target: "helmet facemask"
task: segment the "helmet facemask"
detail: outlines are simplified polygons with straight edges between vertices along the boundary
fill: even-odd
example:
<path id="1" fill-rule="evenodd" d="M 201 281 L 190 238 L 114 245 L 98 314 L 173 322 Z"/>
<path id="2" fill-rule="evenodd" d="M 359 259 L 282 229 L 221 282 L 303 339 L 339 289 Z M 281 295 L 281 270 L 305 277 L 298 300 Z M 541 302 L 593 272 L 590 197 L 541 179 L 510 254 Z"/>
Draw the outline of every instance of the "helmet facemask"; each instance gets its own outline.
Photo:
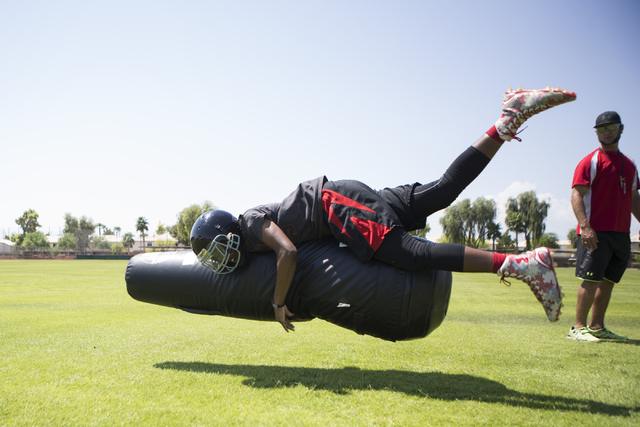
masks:
<path id="1" fill-rule="evenodd" d="M 227 274 L 232 272 L 239 266 L 243 264 L 244 260 L 241 245 L 241 240 L 239 235 L 229 232 L 226 236 L 221 234 L 217 235 L 206 248 L 203 248 L 197 256 L 202 265 L 203 265 L 217 274 Z"/>

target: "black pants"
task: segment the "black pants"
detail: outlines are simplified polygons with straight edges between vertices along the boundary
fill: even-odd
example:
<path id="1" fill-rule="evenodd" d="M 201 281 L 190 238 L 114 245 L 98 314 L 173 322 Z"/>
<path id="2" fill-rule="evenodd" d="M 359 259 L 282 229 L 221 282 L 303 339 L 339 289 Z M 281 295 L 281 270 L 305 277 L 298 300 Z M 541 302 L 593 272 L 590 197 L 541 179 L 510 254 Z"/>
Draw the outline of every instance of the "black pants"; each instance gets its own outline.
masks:
<path id="1" fill-rule="evenodd" d="M 386 235 L 383 242 L 374 254 L 373 258 L 402 269 L 416 271 L 435 269 L 449 271 L 463 271 L 465 246 L 456 244 L 440 244 L 417 238 L 409 234 L 402 228 L 396 227 Z M 418 220 L 425 219 L 432 214 L 451 205 L 466 187 L 484 170 L 490 159 L 474 147 L 468 147 L 449 167 L 442 177 L 436 181 L 416 187 L 411 197 L 411 208 L 413 216 Z"/>

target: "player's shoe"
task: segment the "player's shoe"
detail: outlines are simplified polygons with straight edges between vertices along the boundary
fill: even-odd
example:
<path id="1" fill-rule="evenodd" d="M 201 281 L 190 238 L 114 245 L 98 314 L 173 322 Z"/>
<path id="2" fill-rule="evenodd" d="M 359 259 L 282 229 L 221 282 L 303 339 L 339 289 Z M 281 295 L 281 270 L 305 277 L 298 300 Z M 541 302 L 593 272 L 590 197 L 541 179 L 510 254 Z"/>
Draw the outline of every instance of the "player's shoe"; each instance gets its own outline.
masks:
<path id="1" fill-rule="evenodd" d="M 600 339 L 593 335 L 590 331 L 588 327 L 576 328 L 572 326 L 566 338 L 582 342 L 587 342 L 596 343 L 601 341 Z"/>
<path id="2" fill-rule="evenodd" d="M 589 327 L 588 330 L 591 335 L 599 339 L 612 340 L 628 340 L 628 337 L 617 334 L 608 329 L 603 324 L 603 328 L 601 329 L 594 330 Z"/>
<path id="3" fill-rule="evenodd" d="M 502 139 L 508 141 L 514 138 L 521 142 L 521 139 L 516 136 L 519 128 L 525 121 L 534 115 L 552 107 L 576 100 L 576 93 L 558 88 L 550 88 L 549 85 L 546 89 L 536 90 L 524 90 L 520 88 L 514 92 L 510 87 L 503 97 L 503 114 L 495 124 L 495 128 Z"/>
<path id="4" fill-rule="evenodd" d="M 563 296 L 553 265 L 553 261 L 548 248 L 538 248 L 520 255 L 509 255 L 504 262 L 497 273 L 503 283 L 511 284 L 505 278 L 515 278 L 527 283 L 538 300 L 543 306 L 550 321 L 557 321 L 561 313 L 562 301 Z"/>

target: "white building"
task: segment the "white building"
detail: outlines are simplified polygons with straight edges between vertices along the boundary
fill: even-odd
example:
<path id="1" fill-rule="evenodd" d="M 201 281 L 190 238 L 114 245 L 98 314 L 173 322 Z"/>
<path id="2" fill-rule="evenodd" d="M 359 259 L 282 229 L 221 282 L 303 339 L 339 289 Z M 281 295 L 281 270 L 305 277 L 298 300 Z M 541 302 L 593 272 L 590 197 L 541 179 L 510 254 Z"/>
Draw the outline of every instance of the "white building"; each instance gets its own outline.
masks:
<path id="1" fill-rule="evenodd" d="M 558 242 L 557 242 L 560 247 L 560 250 L 573 250 L 571 243 L 571 241 L 567 239 L 563 240 L 558 240 Z"/>
<path id="2" fill-rule="evenodd" d="M 11 247 L 15 246 L 13 245 L 15 244 L 11 241 L 6 239 L 2 239 L 1 241 L 0 239 L 0 253 L 10 253 L 11 251 Z"/>
<path id="3" fill-rule="evenodd" d="M 176 241 L 169 235 L 165 235 L 159 236 L 154 235 L 150 236 L 145 236 L 145 242 L 146 248 L 143 248 L 143 241 L 141 236 L 134 237 L 134 246 L 130 249 L 131 253 L 138 253 L 144 251 L 163 250 L 157 247 L 156 243 L 163 245 L 168 242 L 169 246 L 176 247 Z M 99 238 L 111 244 L 119 243 L 123 243 L 123 236 L 107 235 L 101 235 L 95 234 L 91 237 L 94 241 Z M 59 236 L 46 236 L 48 241 L 52 247 L 56 247 L 59 241 L 63 236 L 57 235 Z M 14 243 L 4 240 L 12 245 Z M 126 254 L 126 247 L 125 252 Z"/>
<path id="4" fill-rule="evenodd" d="M 145 251 L 162 250 L 161 248 L 157 247 L 156 242 L 164 245 L 167 241 L 169 245 L 175 247 L 176 242 L 169 234 L 160 236 L 154 235 L 145 235 L 144 244 L 147 247 L 143 247 L 143 240 L 141 236 L 134 236 L 134 246 L 130 249 L 131 253 L 137 253 Z M 98 235 L 94 234 L 92 239 L 100 238 L 105 241 L 112 244 L 117 243 L 123 243 L 123 236 L 107 235 Z"/>
<path id="5" fill-rule="evenodd" d="M 631 234 L 631 250 L 634 251 L 640 251 L 640 233 L 634 233 L 636 234 Z"/>

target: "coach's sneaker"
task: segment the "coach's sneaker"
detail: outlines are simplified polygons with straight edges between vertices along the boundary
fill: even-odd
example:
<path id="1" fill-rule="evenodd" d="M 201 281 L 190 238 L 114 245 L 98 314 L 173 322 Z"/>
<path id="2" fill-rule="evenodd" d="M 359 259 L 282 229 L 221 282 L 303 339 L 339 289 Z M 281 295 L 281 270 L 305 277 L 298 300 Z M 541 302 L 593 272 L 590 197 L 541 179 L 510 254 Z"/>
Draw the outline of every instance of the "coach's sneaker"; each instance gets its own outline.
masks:
<path id="1" fill-rule="evenodd" d="M 510 284 L 504 277 L 516 278 L 523 281 L 528 284 L 531 290 L 539 301 L 543 306 L 550 321 L 557 321 L 561 313 L 560 310 L 563 305 L 561 300 L 564 296 L 561 291 L 553 265 L 553 261 L 548 248 L 538 248 L 521 255 L 509 255 L 504 262 L 496 274 L 501 277 L 501 281 Z"/>
<path id="2" fill-rule="evenodd" d="M 499 120 L 495 123 L 495 127 L 500 137 L 505 141 L 509 141 L 514 138 L 521 142 L 521 139 L 516 136 L 519 128 L 526 120 L 536 114 L 545 110 L 564 103 L 573 101 L 577 98 L 575 93 L 559 88 L 550 88 L 549 85 L 546 89 L 536 90 L 524 90 L 520 88 L 514 92 L 510 87 L 503 97 L 503 113 Z"/>
<path id="3" fill-rule="evenodd" d="M 603 324 L 603 328 L 595 330 L 588 327 L 588 332 L 593 336 L 599 339 L 614 340 L 628 340 L 628 337 L 616 334 L 608 329 Z"/>
<path id="4" fill-rule="evenodd" d="M 593 335 L 592 334 L 587 327 L 577 328 L 572 326 L 566 338 L 582 342 L 587 342 L 596 343 L 602 341 Z"/>

